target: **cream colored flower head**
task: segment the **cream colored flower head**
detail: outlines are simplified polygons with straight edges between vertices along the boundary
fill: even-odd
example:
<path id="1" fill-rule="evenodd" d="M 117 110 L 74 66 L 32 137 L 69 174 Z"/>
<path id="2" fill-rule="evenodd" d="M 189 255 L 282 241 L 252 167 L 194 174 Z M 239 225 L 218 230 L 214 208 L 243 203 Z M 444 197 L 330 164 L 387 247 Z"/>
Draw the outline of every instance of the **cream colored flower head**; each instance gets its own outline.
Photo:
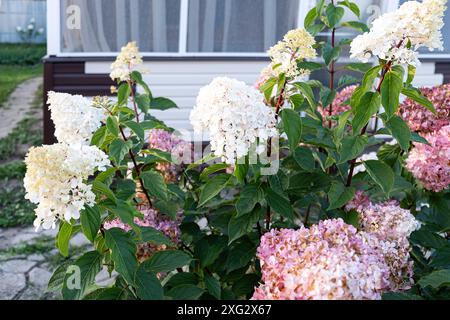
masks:
<path id="1" fill-rule="evenodd" d="M 113 80 L 117 79 L 121 81 L 129 81 L 131 72 L 139 65 L 143 64 L 142 56 L 139 51 L 139 49 L 136 42 L 129 42 L 126 46 L 122 47 L 120 53 L 117 57 L 115 62 L 111 66 L 111 70 L 110 76 Z"/>
<path id="2" fill-rule="evenodd" d="M 315 41 L 314 37 L 303 28 L 299 28 L 290 31 L 284 36 L 283 40 L 279 42 L 268 50 L 268 53 L 272 61 L 274 72 L 278 75 L 283 73 L 290 78 L 295 78 L 301 76 L 306 76 L 309 74 L 309 70 L 298 69 L 297 63 L 302 60 L 315 58 L 317 54 L 315 48 L 314 50 Z"/>

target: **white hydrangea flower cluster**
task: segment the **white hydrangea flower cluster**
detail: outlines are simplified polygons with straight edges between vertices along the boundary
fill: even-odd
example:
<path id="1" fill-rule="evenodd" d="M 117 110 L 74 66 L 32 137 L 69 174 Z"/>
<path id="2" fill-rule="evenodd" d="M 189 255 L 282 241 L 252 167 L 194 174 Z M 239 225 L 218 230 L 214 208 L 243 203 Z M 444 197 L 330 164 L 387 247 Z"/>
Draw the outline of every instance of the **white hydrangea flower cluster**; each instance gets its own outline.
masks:
<path id="1" fill-rule="evenodd" d="M 366 62 L 373 56 L 396 63 L 403 64 L 410 64 L 414 65 L 419 64 L 417 50 L 421 47 L 427 47 L 431 50 L 436 49 L 442 50 L 443 46 L 441 30 L 444 25 L 443 18 L 446 7 L 446 0 L 424 0 L 423 2 L 411 1 L 405 2 L 398 10 L 384 14 L 374 21 L 371 30 L 355 38 L 351 45 L 351 57 Z M 408 49 L 408 43 L 412 45 Z"/>
<path id="2" fill-rule="evenodd" d="M 136 42 L 129 42 L 126 46 L 122 47 L 120 53 L 117 57 L 114 63 L 112 63 L 110 77 L 114 80 L 125 81 L 129 81 L 131 73 L 135 67 L 141 65 L 143 61 Z"/>
<path id="3" fill-rule="evenodd" d="M 41 226 L 45 229 L 55 228 L 57 220 L 62 219 L 68 221 L 75 219 L 79 219 L 81 210 L 88 206 L 93 206 L 95 199 L 95 195 L 92 191 L 92 187 L 84 182 L 90 176 L 94 174 L 96 170 L 105 170 L 110 163 L 106 154 L 96 147 L 83 145 L 70 145 L 62 143 L 30 149 L 25 161 L 27 168 L 24 184 L 27 193 L 25 198 L 38 205 L 34 225 L 37 231 Z"/>
<path id="4" fill-rule="evenodd" d="M 42 226 L 45 229 L 55 228 L 59 219 L 68 221 L 80 218 L 80 211 L 95 203 L 95 195 L 92 191 L 92 187 L 86 183 L 87 179 L 97 171 L 105 171 L 110 162 L 107 155 L 97 147 L 89 145 L 94 132 L 101 126 L 104 115 L 101 109 L 93 107 L 89 100 L 79 95 L 72 95 L 63 93 L 49 92 L 48 97 L 51 113 L 51 117 L 55 125 L 55 135 L 58 140 L 57 144 L 30 149 L 25 161 L 27 170 L 24 180 L 24 184 L 26 191 L 26 198 L 38 205 L 35 211 L 36 217 L 34 224 L 37 230 Z"/>
<path id="5" fill-rule="evenodd" d="M 73 144 L 80 144 L 89 145 L 92 135 L 101 125 L 101 121 L 105 116 L 101 109 L 93 107 L 90 101 L 80 95 L 72 95 L 64 93 L 48 92 L 48 102 L 51 113 L 51 118 L 55 125 L 55 136 L 60 143 Z"/>
<path id="6" fill-rule="evenodd" d="M 279 42 L 268 50 L 268 53 L 272 61 L 271 66 L 276 76 L 277 76 L 283 73 L 289 78 L 295 78 L 301 76 L 307 76 L 310 72 L 307 70 L 299 69 L 297 65 L 298 62 L 309 58 L 311 59 L 316 57 L 317 53 L 313 47 L 316 43 L 314 37 L 303 28 L 299 28 L 290 31 L 284 36 L 283 40 Z"/>
<path id="7" fill-rule="evenodd" d="M 261 153 L 266 149 L 262 146 L 268 139 L 277 135 L 275 114 L 273 110 L 265 105 L 263 95 L 257 90 L 240 81 L 223 77 L 213 79 L 212 83 L 202 88 L 197 99 L 197 103 L 191 113 L 190 118 L 191 123 L 196 131 L 201 132 L 206 129 L 209 132 L 212 149 L 217 157 L 221 157 L 226 163 L 233 164 L 239 159 L 247 155 L 252 145 L 259 139 L 260 146 L 256 149 Z"/>

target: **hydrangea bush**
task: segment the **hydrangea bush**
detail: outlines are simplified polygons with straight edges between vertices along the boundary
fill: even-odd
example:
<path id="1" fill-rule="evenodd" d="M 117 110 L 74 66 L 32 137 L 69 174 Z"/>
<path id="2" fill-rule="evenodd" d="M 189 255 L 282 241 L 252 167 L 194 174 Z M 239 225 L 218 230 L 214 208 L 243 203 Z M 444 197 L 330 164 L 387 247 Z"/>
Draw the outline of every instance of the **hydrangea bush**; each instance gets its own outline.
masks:
<path id="1" fill-rule="evenodd" d="M 175 103 L 167 98 L 153 96 L 141 73 L 142 59 L 135 43 L 127 44 L 112 66 L 111 77 L 117 81 L 117 99 L 98 97 L 91 102 L 82 97 L 56 93 L 49 93 L 49 103 L 56 129 L 58 144 L 31 149 L 26 161 L 28 169 L 25 179 L 28 199 L 37 204 L 35 225 L 37 229 L 59 228 L 56 243 L 62 255 L 68 256 L 70 238 L 81 231 L 92 244 L 92 249 L 74 260 L 69 260 L 57 268 L 49 284 L 50 290 L 61 290 L 64 299 L 332 299 L 441 299 L 450 297 L 450 242 L 449 165 L 450 147 L 448 86 L 426 91 L 412 87 L 419 47 L 442 48 L 441 32 L 445 0 L 408 1 L 397 10 L 378 18 L 370 29 L 359 21 L 360 9 L 351 1 L 330 2 L 320 1 L 306 16 L 304 29 L 292 30 L 268 52 L 272 62 L 263 70 L 254 88 L 234 79 L 217 78 L 201 90 L 190 118 L 195 130 L 209 133 L 211 153 L 177 137 L 172 129 L 151 115 L 149 111 L 176 108 Z M 107 287 L 98 287 L 94 277 L 105 267 L 115 280 Z M 364 33 L 353 40 L 335 38 L 337 28 L 352 28 Z M 330 76 L 329 86 L 307 78 L 310 72 L 326 69 Z M 337 65 L 340 54 L 348 45 L 357 62 Z M 331 43 L 316 42 L 314 36 L 326 28 L 332 31 Z M 359 73 L 360 77 L 336 76 L 343 69 Z M 382 129 L 368 130 L 371 118 L 383 124 Z M 355 15 L 355 21 L 342 21 L 346 9 Z M 309 61 L 319 55 L 322 62 Z M 400 105 L 403 96 L 409 99 Z"/>

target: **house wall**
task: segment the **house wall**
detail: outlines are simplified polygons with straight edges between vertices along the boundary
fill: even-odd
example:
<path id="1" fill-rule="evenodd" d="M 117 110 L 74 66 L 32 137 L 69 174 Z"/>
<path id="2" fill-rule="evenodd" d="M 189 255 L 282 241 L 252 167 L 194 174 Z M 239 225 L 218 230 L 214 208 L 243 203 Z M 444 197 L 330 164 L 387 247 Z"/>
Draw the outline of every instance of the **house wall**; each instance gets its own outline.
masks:
<path id="1" fill-rule="evenodd" d="M 144 66 L 149 72 L 144 75 L 144 80 L 150 85 L 153 95 L 167 97 L 175 101 L 180 109 L 173 109 L 165 111 L 153 111 L 152 114 L 160 119 L 164 120 L 169 126 L 179 130 L 191 130 L 191 126 L 189 122 L 189 115 L 194 105 L 200 88 L 211 82 L 213 78 L 220 76 L 224 76 L 238 79 L 245 82 L 250 85 L 254 84 L 262 68 L 268 64 L 265 58 L 260 61 L 240 61 L 238 60 L 226 61 L 156 61 L 146 62 Z M 110 62 L 86 62 L 85 67 L 86 74 L 101 74 L 108 73 L 110 69 Z"/>
<path id="2" fill-rule="evenodd" d="M 33 18 L 36 20 L 36 28 L 46 28 L 46 0 L 0 0 L 0 42 L 7 42 L 12 43 L 21 42 L 21 39 L 16 30 L 17 25 L 24 28 L 28 25 L 30 19 Z M 39 36 L 36 40 L 39 42 L 45 42 L 45 31 L 44 34 Z"/>

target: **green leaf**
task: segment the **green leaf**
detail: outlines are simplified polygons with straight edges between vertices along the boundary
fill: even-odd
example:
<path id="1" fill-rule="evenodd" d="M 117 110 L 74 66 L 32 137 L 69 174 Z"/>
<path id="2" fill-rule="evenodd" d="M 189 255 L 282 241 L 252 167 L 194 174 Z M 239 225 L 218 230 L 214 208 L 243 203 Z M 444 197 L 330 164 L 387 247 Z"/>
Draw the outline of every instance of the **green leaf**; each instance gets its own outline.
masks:
<path id="1" fill-rule="evenodd" d="M 298 145 L 299 145 L 302 133 L 302 120 L 299 114 L 295 111 L 291 109 L 284 109 L 282 112 L 282 119 L 285 131 L 287 135 L 291 151 L 295 150 Z"/>
<path id="2" fill-rule="evenodd" d="M 341 47 L 339 46 L 332 47 L 331 44 L 327 43 L 323 46 L 322 55 L 326 65 L 330 65 L 330 63 L 336 60 L 337 60 L 340 55 L 341 51 Z"/>
<path id="3" fill-rule="evenodd" d="M 167 185 L 165 184 L 163 176 L 159 173 L 155 171 L 147 171 L 141 174 L 141 178 L 143 181 L 144 186 L 149 193 L 151 195 L 159 199 L 166 201 L 168 200 L 167 187 Z"/>
<path id="4" fill-rule="evenodd" d="M 330 186 L 330 180 L 329 176 L 321 172 L 311 172 L 313 173 L 306 172 L 302 172 L 297 174 L 293 175 L 289 178 L 289 191 L 296 193 L 308 193 L 317 191 L 322 190 Z"/>
<path id="5" fill-rule="evenodd" d="M 308 12 L 304 20 L 304 28 L 306 28 L 313 24 L 315 20 L 318 16 L 317 8 L 315 7 Z"/>
<path id="6" fill-rule="evenodd" d="M 271 96 L 274 88 L 277 83 L 277 79 L 273 78 L 271 78 L 265 82 L 259 89 L 261 93 L 262 92 L 264 94 L 266 101 L 270 101 Z"/>
<path id="7" fill-rule="evenodd" d="M 68 257 L 69 253 L 69 242 L 71 238 L 74 233 L 74 227 L 69 223 L 64 221 L 62 223 L 57 236 L 56 241 L 56 245 L 60 252 L 64 257 Z"/>
<path id="8" fill-rule="evenodd" d="M 101 222 L 101 217 L 99 208 L 96 206 L 91 207 L 87 206 L 81 212 L 80 217 L 81 227 L 83 232 L 87 239 L 93 243 L 97 235 L 100 228 Z"/>
<path id="9" fill-rule="evenodd" d="M 213 264 L 221 255 L 227 246 L 227 236 L 222 236 L 210 235 L 200 239 L 200 240 L 196 242 L 194 252 L 195 258 L 199 260 L 202 268 L 207 267 Z"/>
<path id="10" fill-rule="evenodd" d="M 371 160 L 363 162 L 367 171 L 370 176 L 381 188 L 385 194 L 389 194 L 393 187 L 395 179 L 395 175 L 392 169 L 387 165 L 383 162 L 378 160 Z"/>
<path id="11" fill-rule="evenodd" d="M 302 106 L 304 104 L 305 100 L 304 96 L 301 94 L 294 94 L 290 96 L 289 99 L 294 110 L 299 110 Z"/>
<path id="12" fill-rule="evenodd" d="M 366 24 L 358 21 L 347 21 L 345 22 L 344 22 L 340 25 L 343 27 L 351 28 L 362 32 L 368 32 L 369 30 L 369 29 Z"/>
<path id="13" fill-rule="evenodd" d="M 118 136 L 119 132 L 119 125 L 115 116 L 109 116 L 106 121 L 106 127 L 109 132 L 116 137 Z"/>
<path id="14" fill-rule="evenodd" d="M 300 90 L 300 91 L 305 97 L 312 108 L 314 109 L 318 106 L 317 105 L 315 101 L 314 94 L 311 88 L 308 84 L 301 82 L 297 82 L 293 84 Z"/>
<path id="15" fill-rule="evenodd" d="M 411 84 L 414 79 L 416 72 L 416 67 L 412 65 L 408 65 L 408 74 L 406 83 L 409 85 Z"/>
<path id="16" fill-rule="evenodd" d="M 401 292 L 388 292 L 390 293 L 385 293 L 382 295 L 382 299 L 385 300 L 399 300 L 397 301 L 404 300 L 424 300 L 422 297 L 411 293 Z"/>
<path id="17" fill-rule="evenodd" d="M 119 86 L 118 93 L 118 104 L 119 106 L 126 105 L 127 102 L 131 93 L 130 86 L 127 84 L 129 83 L 123 83 Z"/>
<path id="18" fill-rule="evenodd" d="M 189 255 L 181 251 L 177 250 L 167 250 L 163 251 L 159 251 L 152 255 L 150 259 L 144 262 L 145 270 L 155 273 L 166 272 L 170 272 L 178 268 L 182 268 L 190 263 L 192 259 Z"/>
<path id="19" fill-rule="evenodd" d="M 434 253 L 433 252 L 431 263 L 430 261 L 430 266 L 434 267 L 435 268 L 441 268 L 450 269 L 450 244 L 437 249 Z"/>
<path id="20" fill-rule="evenodd" d="M 239 239 L 231 244 L 229 248 L 229 252 L 226 263 L 226 268 L 229 273 L 236 270 L 246 267 L 249 263 L 256 255 L 256 245 L 246 236 Z"/>
<path id="21" fill-rule="evenodd" d="M 102 257 L 98 251 L 92 251 L 85 254 L 75 261 L 73 265 L 69 266 L 68 271 L 65 276 L 62 292 L 63 298 L 67 300 L 78 300 L 82 298 L 89 287 L 94 284 L 96 275 L 100 272 Z"/>
<path id="22" fill-rule="evenodd" d="M 315 170 L 315 160 L 312 152 L 310 148 L 304 147 L 299 147 L 295 150 L 294 154 L 294 158 L 297 164 L 303 169 L 310 172 Z"/>
<path id="23" fill-rule="evenodd" d="M 352 125 L 354 134 L 359 134 L 362 130 L 368 123 L 371 117 L 377 113 L 379 109 L 381 101 L 379 93 L 375 92 L 368 92 L 363 95 L 356 109 L 354 119 L 353 117 Z"/>
<path id="24" fill-rule="evenodd" d="M 268 204 L 275 212 L 288 219 L 293 222 L 294 218 L 294 211 L 290 203 L 289 199 L 275 192 L 271 189 L 267 189 L 266 194 L 266 199 L 268 203 Z"/>
<path id="25" fill-rule="evenodd" d="M 368 137 L 365 135 L 358 135 L 354 136 L 346 136 L 342 141 L 342 145 L 341 149 L 340 158 L 338 164 L 342 164 L 350 160 L 355 159 L 364 151 L 368 143 Z"/>
<path id="26" fill-rule="evenodd" d="M 188 284 L 184 285 L 182 285 L 175 287 L 168 291 L 167 295 L 173 299 L 174 300 L 197 300 L 204 292 L 204 290 L 194 285 Z"/>
<path id="27" fill-rule="evenodd" d="M 393 115 L 386 124 L 389 129 L 390 129 L 393 136 L 398 142 L 401 147 L 404 151 L 408 151 L 410 146 L 411 136 L 411 132 L 409 126 L 399 117 L 395 115 Z"/>
<path id="28" fill-rule="evenodd" d="M 258 276 L 255 274 L 245 274 L 244 276 L 237 281 L 233 283 L 232 289 L 234 293 L 237 297 L 246 297 L 250 295 L 254 292 L 255 287 L 257 287 L 260 280 Z"/>
<path id="29" fill-rule="evenodd" d="M 419 245 L 426 248 L 435 249 L 439 249 L 448 246 L 448 242 L 443 238 L 437 234 L 433 232 L 431 232 L 427 230 L 422 227 L 421 229 L 412 233 L 410 239 L 413 244 Z"/>
<path id="30" fill-rule="evenodd" d="M 117 228 L 113 228 L 105 232 L 105 243 L 107 247 L 111 250 L 111 258 L 115 265 L 115 268 L 118 273 L 122 275 L 125 280 L 130 284 L 134 282 L 134 275 L 137 269 L 136 246 L 129 235 L 122 230 Z"/>
<path id="31" fill-rule="evenodd" d="M 251 212 L 254 208 L 258 202 L 260 190 L 259 189 L 256 185 L 251 184 L 249 185 L 245 185 L 241 191 L 239 197 L 239 198 L 236 203 L 237 216 L 240 216 L 247 213 Z"/>
<path id="32" fill-rule="evenodd" d="M 331 210 L 343 207 L 346 204 L 353 199 L 356 190 L 352 187 L 345 187 L 342 183 L 334 181 L 328 193 L 329 199 L 330 204 L 327 210 Z"/>
<path id="33" fill-rule="evenodd" d="M 224 163 L 216 163 L 218 164 L 214 164 L 205 168 L 201 174 L 200 177 L 201 180 L 207 180 L 209 179 L 209 175 L 213 174 L 217 172 L 222 171 L 228 168 L 229 166 L 228 164 Z"/>
<path id="34" fill-rule="evenodd" d="M 371 69 L 372 67 L 372 65 L 368 63 L 352 63 L 345 65 L 345 68 L 352 71 L 358 72 L 365 73 Z"/>
<path id="35" fill-rule="evenodd" d="M 48 283 L 47 290 L 47 292 L 54 292 L 62 290 L 63 285 L 66 272 L 68 265 L 67 263 L 63 263 L 62 265 L 58 266 L 54 272 L 53 273 Z"/>
<path id="36" fill-rule="evenodd" d="M 136 292 L 139 298 L 143 300 L 163 300 L 164 296 L 163 289 L 158 279 L 154 273 L 150 273 L 146 272 L 144 264 L 143 264 L 137 269 L 134 281 L 137 290 Z"/>
<path id="37" fill-rule="evenodd" d="M 148 86 L 143 80 L 142 75 L 141 73 L 137 71 L 133 71 L 131 74 L 131 78 L 143 88 L 145 92 L 149 97 L 151 99 L 152 99 L 152 95 L 151 91 Z"/>
<path id="38" fill-rule="evenodd" d="M 160 98 L 155 98 L 151 100 L 151 104 L 150 105 L 151 109 L 162 110 L 166 110 L 174 108 L 178 108 L 175 102 L 167 98 L 159 97 Z"/>
<path id="39" fill-rule="evenodd" d="M 198 284 L 198 278 L 197 274 L 193 273 L 181 272 L 182 273 L 177 273 L 172 276 L 167 282 L 164 287 L 167 288 L 177 287 L 178 286 L 187 284 L 196 285 Z"/>
<path id="40" fill-rule="evenodd" d="M 130 144 L 121 139 L 117 138 L 111 143 L 109 153 L 110 157 L 118 164 L 121 163 L 124 158 L 126 154 L 128 154 L 131 148 Z"/>
<path id="41" fill-rule="evenodd" d="M 403 85 L 403 75 L 392 70 L 387 72 L 385 76 L 384 80 L 381 86 L 381 98 L 382 104 L 388 117 L 392 116 L 397 112 L 399 104 L 399 99 L 400 95 Z"/>
<path id="42" fill-rule="evenodd" d="M 166 245 L 170 247 L 174 247 L 175 245 L 171 240 L 160 231 L 155 229 L 151 227 L 140 227 L 141 232 L 142 242 L 147 243 L 152 243 L 158 245 Z"/>
<path id="43" fill-rule="evenodd" d="M 443 269 L 445 270 L 441 270 L 435 271 L 426 276 L 422 277 L 418 282 L 419 285 L 424 288 L 429 286 L 435 289 L 437 289 L 443 286 L 449 286 L 450 284 L 450 269 Z"/>
<path id="44" fill-rule="evenodd" d="M 338 82 L 338 86 L 339 88 L 348 86 L 359 82 L 359 79 L 356 78 L 352 76 L 348 75 L 342 75 L 339 80 Z"/>
<path id="45" fill-rule="evenodd" d="M 150 98 L 148 94 L 139 94 L 141 95 L 137 95 L 135 99 L 137 105 L 140 110 L 146 114 L 148 113 L 150 106 L 151 99 Z"/>
<path id="46" fill-rule="evenodd" d="M 350 100 L 350 103 L 352 107 L 352 109 L 355 109 L 358 105 L 361 99 L 367 92 L 373 88 L 373 85 L 375 80 L 378 76 L 380 72 L 381 68 L 382 67 L 378 65 L 369 69 L 364 75 L 361 86 L 358 87 L 354 92 Z"/>
<path id="47" fill-rule="evenodd" d="M 245 235 L 252 230 L 252 229 L 256 224 L 259 220 L 261 216 L 261 209 L 258 205 L 252 212 L 243 215 L 237 216 L 233 216 L 230 220 L 228 225 L 228 229 L 229 243 L 231 243 Z"/>
<path id="48" fill-rule="evenodd" d="M 422 95 L 420 91 L 414 88 L 403 88 L 401 92 L 404 95 L 416 102 L 420 104 L 426 108 L 434 114 L 436 114 L 436 110 L 431 101 L 426 98 L 426 97 Z"/>
<path id="49" fill-rule="evenodd" d="M 343 17 L 345 13 L 345 10 L 341 7 L 334 6 L 334 5 L 330 3 L 327 7 L 326 10 L 326 15 L 328 23 L 328 27 L 333 28 L 340 22 Z"/>
<path id="50" fill-rule="evenodd" d="M 217 299 L 220 300 L 221 296 L 221 289 L 220 282 L 212 275 L 206 274 L 205 276 L 204 283 L 205 281 L 205 286 L 208 292 Z"/>
<path id="51" fill-rule="evenodd" d="M 137 122 L 133 121 L 129 121 L 124 124 L 129 128 L 138 136 L 141 141 L 145 140 L 145 132 L 143 128 Z"/>
<path id="52" fill-rule="evenodd" d="M 105 196 L 109 199 L 114 202 L 117 200 L 114 194 L 108 186 L 102 182 L 98 181 L 94 181 L 93 184 L 93 191 L 99 195 Z"/>
<path id="53" fill-rule="evenodd" d="M 231 179 L 231 175 L 225 174 L 221 174 L 217 176 L 216 176 L 206 183 L 201 191 L 198 207 L 202 207 L 204 205 L 209 201 L 220 193 L 226 186 L 230 180 Z"/>
<path id="54" fill-rule="evenodd" d="M 351 10 L 357 17 L 360 17 L 360 10 L 357 4 L 353 2 L 346 0 L 342 1 L 339 1 L 338 4 L 344 6 L 345 6 Z"/>
<path id="55" fill-rule="evenodd" d="M 179 207 L 176 203 L 172 201 L 167 201 L 159 200 L 154 203 L 155 210 L 156 209 L 161 213 L 166 215 L 172 219 L 174 221 L 179 210 Z"/>
<path id="56" fill-rule="evenodd" d="M 337 92 L 336 91 L 336 90 L 331 91 L 329 88 L 324 86 L 324 87 L 321 88 L 320 93 L 320 100 L 323 106 L 329 106 L 334 100 Z"/>
<path id="57" fill-rule="evenodd" d="M 316 62 L 308 61 L 302 61 L 297 64 L 297 65 L 299 69 L 301 69 L 313 71 L 320 70 L 324 68 L 324 65 Z"/>

